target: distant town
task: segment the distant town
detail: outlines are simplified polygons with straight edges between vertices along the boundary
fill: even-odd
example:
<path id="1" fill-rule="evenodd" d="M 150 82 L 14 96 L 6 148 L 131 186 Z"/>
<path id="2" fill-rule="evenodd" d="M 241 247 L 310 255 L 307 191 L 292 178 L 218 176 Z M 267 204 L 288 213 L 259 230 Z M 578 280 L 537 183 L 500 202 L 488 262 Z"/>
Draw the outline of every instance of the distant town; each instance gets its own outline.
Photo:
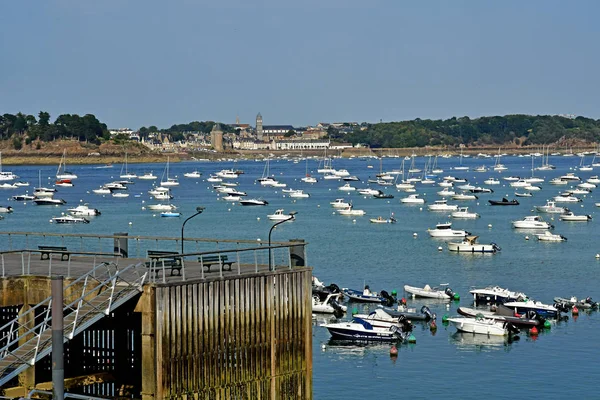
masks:
<path id="1" fill-rule="evenodd" d="M 331 141 L 331 134 L 333 129 L 340 137 L 351 133 L 357 129 L 368 129 L 368 124 L 352 122 L 325 123 L 321 122 L 314 126 L 300 127 L 295 127 L 291 125 L 263 125 L 263 116 L 258 112 L 254 126 L 240 122 L 238 117 L 235 123 L 226 125 L 215 122 L 209 134 L 199 131 L 185 131 L 179 140 L 173 140 L 172 135 L 157 130 L 149 131 L 142 129 L 135 131 L 129 128 L 109 129 L 111 138 L 124 137 L 131 140 L 140 142 L 152 150 L 165 151 L 174 151 L 194 149 L 208 149 L 220 152 L 231 150 L 320 150 L 328 149 L 339 150 L 356 147 L 364 147 L 360 144 L 354 145 L 350 143 Z"/>

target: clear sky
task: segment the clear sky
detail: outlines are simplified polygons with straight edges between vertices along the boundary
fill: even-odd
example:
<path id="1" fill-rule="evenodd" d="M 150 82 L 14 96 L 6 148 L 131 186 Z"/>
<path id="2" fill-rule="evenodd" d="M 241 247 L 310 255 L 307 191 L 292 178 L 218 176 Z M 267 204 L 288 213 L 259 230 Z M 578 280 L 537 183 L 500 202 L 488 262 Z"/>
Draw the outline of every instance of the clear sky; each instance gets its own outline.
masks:
<path id="1" fill-rule="evenodd" d="M 94 114 L 111 128 L 155 125 L 162 128 L 195 120 L 214 120 L 232 124 L 238 114 L 242 123 L 254 124 L 256 113 L 261 112 L 265 124 L 313 125 L 319 122 L 351 121 L 370 122 L 460 116 L 502 115 L 512 113 L 541 114 L 577 114 L 599 119 L 600 23 L 600 1 L 509 0 L 433 1 L 321 0 L 273 1 L 231 0 L 66 0 L 20 1 L 2 0 L 0 6 L 0 112 L 37 114 L 41 109 L 50 112 L 53 121 L 60 113 Z"/>

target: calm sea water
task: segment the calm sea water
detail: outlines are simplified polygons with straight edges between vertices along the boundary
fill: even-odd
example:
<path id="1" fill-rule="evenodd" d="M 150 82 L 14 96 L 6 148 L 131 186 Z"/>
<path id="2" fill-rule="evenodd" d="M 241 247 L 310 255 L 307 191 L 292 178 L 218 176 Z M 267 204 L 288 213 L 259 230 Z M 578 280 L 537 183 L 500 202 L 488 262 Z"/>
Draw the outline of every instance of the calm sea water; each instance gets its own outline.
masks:
<path id="1" fill-rule="evenodd" d="M 454 228 L 463 228 L 479 236 L 482 243 L 496 242 L 503 250 L 495 255 L 451 254 L 443 241 L 430 239 L 425 230 L 449 219 L 447 213 L 429 213 L 425 206 L 400 205 L 399 199 L 407 194 L 392 187 L 381 188 L 396 196 L 391 200 L 374 199 L 338 191 L 344 182 L 322 180 L 313 185 L 300 182 L 307 168 L 316 175 L 317 160 L 294 162 L 283 160 L 271 161 L 271 173 L 290 187 L 305 189 L 312 197 L 294 201 L 277 189 L 261 187 L 254 182 L 263 172 L 264 162 L 247 161 L 208 163 L 191 162 L 171 164 L 170 175 L 180 177 L 181 186 L 173 189 L 176 204 L 186 217 L 199 205 L 207 207 L 205 212 L 186 225 L 186 236 L 237 239 L 266 239 L 271 223 L 265 216 L 278 208 L 297 212 L 296 221 L 280 225 L 273 233 L 273 240 L 304 238 L 308 243 L 308 261 L 317 277 L 324 282 L 357 289 L 368 283 L 373 290 L 397 290 L 401 295 L 403 286 L 447 283 L 462 296 L 462 300 L 447 307 L 444 303 L 409 300 L 409 305 L 418 308 L 425 303 L 438 315 L 456 315 L 456 307 L 472 303 L 468 293 L 471 287 L 493 284 L 523 292 L 540 301 L 551 303 L 554 296 L 600 297 L 599 276 L 600 261 L 594 258 L 600 251 L 596 203 L 600 200 L 595 194 L 585 196 L 583 202 L 568 206 L 576 213 L 591 214 L 595 219 L 588 223 L 567 223 L 554 218 L 555 232 L 567 236 L 568 242 L 544 243 L 511 228 L 510 221 L 532 214 L 533 205 L 541 205 L 564 188 L 548 185 L 549 180 L 570 171 L 579 164 L 579 157 L 551 157 L 550 162 L 558 167 L 553 171 L 536 171 L 536 176 L 544 177 L 543 189 L 530 198 L 519 198 L 521 205 L 514 207 L 490 207 L 487 199 L 513 198 L 514 189 L 506 182 L 492 187 L 496 193 L 479 195 L 479 201 L 462 202 L 483 217 L 470 221 L 453 221 Z M 313 331 L 314 397 L 318 399 L 347 398 L 366 398 L 385 395 L 419 398 L 442 396 L 465 399 L 486 397 L 511 399 L 525 395 L 553 398 L 598 398 L 596 387 L 598 348 L 596 344 L 600 319 L 597 313 L 585 314 L 557 324 L 534 340 L 523 333 L 519 341 L 508 343 L 501 339 L 457 334 L 455 328 L 440 324 L 437 332 L 432 335 L 425 325 L 415 325 L 416 345 L 401 345 L 397 359 L 389 358 L 389 345 L 348 346 L 330 343 L 327 330 L 319 326 L 325 319 L 316 320 Z M 126 232 L 135 235 L 180 236 L 182 219 L 161 217 L 141 207 L 153 202 L 146 193 L 153 183 L 138 180 L 129 190 L 130 198 L 117 199 L 95 195 L 90 190 L 119 177 L 120 166 L 100 170 L 93 166 L 72 166 L 71 170 L 79 175 L 74 188 L 60 188 L 57 197 L 67 200 L 67 207 L 45 207 L 9 201 L 16 211 L 0 222 L 0 230 L 11 231 L 61 232 L 96 234 Z M 205 178 L 223 168 L 243 169 L 239 189 L 269 201 L 267 207 L 243 207 L 220 200 Z M 503 157 L 509 171 L 481 173 L 449 170 L 459 164 L 457 159 L 440 159 L 438 165 L 446 171 L 442 174 L 468 178 L 471 183 L 480 184 L 489 176 L 531 176 L 531 158 Z M 102 214 L 87 225 L 54 225 L 48 221 L 81 201 L 101 210 Z M 366 180 L 379 172 L 379 160 L 334 160 L 334 168 L 345 168 L 365 182 L 350 182 L 354 187 L 367 187 Z M 38 170 L 45 186 L 50 186 L 57 167 L 7 167 L 31 184 L 30 191 L 38 184 Z M 335 216 L 329 202 L 341 196 L 368 213 L 362 217 Z M 128 169 L 139 174 L 152 170 L 160 178 L 165 165 L 134 164 Z M 417 192 L 432 203 L 441 187 L 417 185 Z M 397 216 L 398 224 L 370 224 L 369 218 L 389 216 L 392 211 Z M 473 167 L 484 164 L 491 167 L 495 159 L 464 159 L 462 164 Z M 383 159 L 383 170 L 399 169 L 402 159 Z M 182 178 L 184 173 L 196 169 L 204 173 L 200 180 Z M 26 191 L 17 189 L 2 191 L 2 199 Z M 598 172 L 576 172 L 584 179 Z M 350 304 L 349 309 L 363 310 L 365 306 Z M 422 169 L 426 159 L 418 158 L 416 163 Z"/>

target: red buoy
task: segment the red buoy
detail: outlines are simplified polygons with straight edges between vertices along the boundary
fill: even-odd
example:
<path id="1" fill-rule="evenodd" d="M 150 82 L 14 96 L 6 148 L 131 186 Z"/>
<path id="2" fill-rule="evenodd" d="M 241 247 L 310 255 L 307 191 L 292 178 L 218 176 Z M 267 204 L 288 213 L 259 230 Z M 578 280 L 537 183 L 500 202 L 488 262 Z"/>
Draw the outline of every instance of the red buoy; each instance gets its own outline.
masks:
<path id="1" fill-rule="evenodd" d="M 398 350 L 395 345 L 393 345 L 390 350 L 390 356 L 393 357 L 397 356 L 398 354 Z"/>
<path id="2" fill-rule="evenodd" d="M 431 321 L 430 325 L 430 329 L 431 331 L 435 331 L 437 330 L 437 326 L 435 322 L 436 321 Z"/>
<path id="3" fill-rule="evenodd" d="M 537 336 L 539 332 L 538 333 L 538 329 L 534 326 L 529 330 L 529 334 L 533 336 Z"/>
<path id="4" fill-rule="evenodd" d="M 574 315 L 578 315 L 579 313 L 579 311 L 577 307 L 575 306 L 573 306 L 572 313 Z"/>
<path id="5" fill-rule="evenodd" d="M 401 304 L 405 305 L 407 302 L 405 298 L 404 297 L 400 300 Z"/>

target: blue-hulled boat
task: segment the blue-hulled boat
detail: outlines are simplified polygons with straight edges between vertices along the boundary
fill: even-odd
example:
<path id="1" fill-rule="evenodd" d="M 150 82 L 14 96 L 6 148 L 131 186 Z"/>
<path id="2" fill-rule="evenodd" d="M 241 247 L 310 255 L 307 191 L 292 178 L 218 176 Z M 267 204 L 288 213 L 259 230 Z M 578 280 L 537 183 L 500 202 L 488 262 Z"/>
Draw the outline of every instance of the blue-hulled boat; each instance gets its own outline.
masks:
<path id="1" fill-rule="evenodd" d="M 379 294 L 375 292 L 371 292 L 367 286 L 364 291 L 360 291 L 352 289 L 346 288 L 342 288 L 342 293 L 350 299 L 350 301 L 362 302 L 379 303 L 390 306 L 390 305 L 394 304 L 396 300 L 385 291 L 382 290 Z"/>
<path id="2" fill-rule="evenodd" d="M 162 218 L 163 217 L 180 217 L 181 215 L 182 214 L 178 212 L 174 212 L 170 211 L 172 212 L 163 212 L 160 214 Z"/>

